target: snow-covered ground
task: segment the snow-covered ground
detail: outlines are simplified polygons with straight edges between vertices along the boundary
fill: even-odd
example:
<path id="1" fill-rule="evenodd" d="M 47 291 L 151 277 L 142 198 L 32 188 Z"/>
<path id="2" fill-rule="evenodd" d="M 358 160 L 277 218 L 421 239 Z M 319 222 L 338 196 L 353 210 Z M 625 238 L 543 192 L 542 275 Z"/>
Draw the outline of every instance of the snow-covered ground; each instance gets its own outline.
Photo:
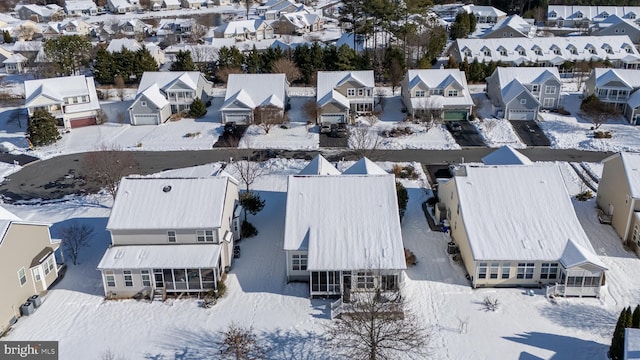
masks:
<path id="1" fill-rule="evenodd" d="M 219 332 L 232 322 L 253 327 L 263 343 L 271 346 L 268 359 L 334 359 L 322 337 L 330 316 L 329 300 L 309 299 L 307 284 L 286 284 L 282 226 L 286 195 L 286 175 L 298 172 L 306 163 L 300 160 L 275 159 L 265 165 L 270 171 L 253 185 L 267 203 L 265 209 L 250 220 L 258 227 L 259 236 L 241 241 L 242 255 L 235 263 L 227 279 L 227 295 L 211 309 L 199 308 L 197 300 L 184 299 L 157 303 L 138 302 L 134 300 L 105 301 L 102 296 L 102 284 L 96 266 L 110 240 L 105 228 L 111 204 L 108 197 L 97 195 L 71 198 L 64 202 L 33 205 L 7 205 L 8 209 L 27 219 L 54 222 L 53 233 L 72 220 L 88 224 L 97 230 L 90 246 L 80 256 L 80 266 L 70 266 L 65 278 L 45 297 L 43 305 L 33 316 L 21 318 L 6 340 L 60 340 L 60 360 L 97 359 L 108 349 L 126 359 L 215 359 Z M 447 235 L 430 231 L 420 205 L 427 198 L 424 175 L 417 181 L 403 180 L 410 197 L 407 212 L 402 223 L 404 245 L 417 255 L 418 264 L 406 271 L 404 291 L 411 307 L 430 328 L 431 340 L 428 346 L 434 359 L 604 359 L 618 314 L 622 307 L 640 303 L 640 278 L 635 274 L 640 262 L 636 256 L 626 251 L 610 226 L 598 224 L 594 200 L 573 203 L 579 218 L 602 261 L 609 267 L 603 299 L 560 299 L 555 303 L 548 301 L 539 289 L 530 297 L 524 289 L 471 289 L 462 266 L 454 262 L 446 252 Z M 574 194 L 583 189 L 567 164 L 559 163 L 569 191 Z M 170 176 L 208 174 L 216 164 L 201 167 L 169 171 Z M 481 304 L 483 298 L 488 295 L 497 298 L 501 305 L 497 312 L 486 312 Z M 392 163 L 381 163 L 382 168 L 391 169 Z M 338 168 L 344 169 L 350 163 L 339 163 Z"/>

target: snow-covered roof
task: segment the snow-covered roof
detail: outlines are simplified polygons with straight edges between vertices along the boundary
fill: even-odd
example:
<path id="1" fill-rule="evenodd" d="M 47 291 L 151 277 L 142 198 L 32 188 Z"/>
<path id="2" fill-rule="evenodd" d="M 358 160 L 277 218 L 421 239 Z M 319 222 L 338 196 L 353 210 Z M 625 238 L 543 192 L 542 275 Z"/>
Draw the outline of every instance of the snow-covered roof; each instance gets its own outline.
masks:
<path id="1" fill-rule="evenodd" d="M 149 101 L 153 103 L 157 108 L 163 108 L 169 104 L 168 100 L 165 97 L 161 92 L 157 84 L 154 83 L 149 87 L 138 92 L 135 99 L 134 104 L 140 99 L 144 97 Z"/>
<path id="2" fill-rule="evenodd" d="M 624 339 L 624 355 L 623 359 L 628 360 L 640 360 L 640 329 L 634 328 L 625 328 Z"/>
<path id="3" fill-rule="evenodd" d="M 616 25 L 625 23 L 631 27 L 636 29 L 640 32 L 640 28 L 633 20 L 624 18 L 614 14 L 609 16 L 603 20 L 595 23 L 592 30 L 596 35 L 600 31 L 605 29 Z"/>
<path id="4" fill-rule="evenodd" d="M 206 229 L 217 228 L 221 226 L 228 179 L 224 177 L 206 177 L 202 178 L 122 178 L 118 190 L 107 226 L 107 230 L 142 229 Z"/>
<path id="5" fill-rule="evenodd" d="M 537 27 L 533 25 L 533 23 L 526 20 L 517 15 L 511 15 L 499 21 L 495 24 L 492 27 L 488 28 L 479 35 L 480 38 L 485 37 L 495 32 L 503 31 L 505 29 L 509 28 L 520 33 L 524 37 L 533 38 L 536 34 Z"/>
<path id="6" fill-rule="evenodd" d="M 376 164 L 364 156 L 363 158 L 359 160 L 347 169 L 343 171 L 342 175 L 387 175 L 388 173 Z"/>
<path id="7" fill-rule="evenodd" d="M 319 270 L 402 269 L 406 268 L 396 195 L 394 175 L 313 176 L 289 176 L 286 206 L 284 241 L 284 250 L 308 250 L 308 270 Z"/>
<path id="8" fill-rule="evenodd" d="M 595 85 L 597 89 L 602 88 L 607 88 L 607 84 L 612 82 L 617 83 L 610 86 L 612 88 L 620 89 L 621 85 L 630 89 L 635 89 L 640 88 L 640 77 L 630 69 L 618 69 L 598 68 L 593 69 L 595 80 Z"/>
<path id="9" fill-rule="evenodd" d="M 43 222 L 26 221 L 22 219 L 8 210 L 1 206 L 0 207 L 0 244 L 1 246 L 3 241 L 6 233 L 9 227 L 13 223 L 28 224 L 35 225 L 50 226 L 51 224 Z"/>
<path id="10" fill-rule="evenodd" d="M 457 105 L 464 106 L 470 106 L 474 104 L 468 89 L 465 73 L 457 69 L 409 69 L 407 73 L 410 89 L 421 83 L 425 85 L 430 89 L 444 89 L 452 84 L 457 84 L 456 88 L 459 88 L 458 96 L 449 96 L 431 95 L 428 97 L 411 97 L 413 108 L 421 108 L 425 107 L 432 108 L 441 108 L 445 106 L 453 106 Z"/>
<path id="11" fill-rule="evenodd" d="M 532 161 L 527 157 L 510 146 L 506 145 L 492 152 L 488 155 L 482 158 L 482 162 L 486 165 L 525 165 L 532 164 Z"/>
<path id="12" fill-rule="evenodd" d="M 13 54 L 3 61 L 4 64 L 11 64 L 20 63 L 24 63 L 28 61 L 28 59 L 22 55 L 18 53 L 19 54 Z"/>
<path id="13" fill-rule="evenodd" d="M 355 81 L 359 83 L 364 87 L 369 87 L 373 88 L 375 85 L 374 78 L 374 74 L 372 70 L 366 70 L 362 71 L 317 71 L 317 102 L 326 101 L 327 96 L 331 99 L 339 102 L 343 102 L 342 99 L 335 98 L 333 94 L 338 92 L 333 92 L 334 88 L 347 81 Z"/>
<path id="14" fill-rule="evenodd" d="M 58 5 L 54 4 L 50 4 L 45 6 L 43 5 L 30 4 L 26 5 L 22 5 L 21 8 L 25 8 L 27 9 L 33 13 L 44 17 L 49 17 L 57 12 L 61 10 L 61 9 Z"/>
<path id="15" fill-rule="evenodd" d="M 595 253 L 576 215 L 560 171 L 556 164 L 532 165 L 526 166 L 466 166 L 466 176 L 457 176 L 453 178 L 459 200 L 460 210 L 466 232 L 474 260 L 488 261 L 495 260 L 560 261 L 565 252 L 569 239 L 590 253 Z"/>
<path id="16" fill-rule="evenodd" d="M 293 25 L 297 28 L 302 28 L 309 27 L 321 18 L 316 14 L 311 14 L 305 11 L 299 11 L 301 12 L 287 13 L 281 15 L 281 19 L 283 18 Z"/>
<path id="17" fill-rule="evenodd" d="M 84 10 L 95 9 L 97 10 L 97 7 L 93 0 L 65 0 L 65 10 L 68 12 L 80 11 Z"/>
<path id="18" fill-rule="evenodd" d="M 165 90 L 177 81 L 180 81 L 194 90 L 197 90 L 197 85 L 203 75 L 197 71 L 189 71 L 187 72 L 144 72 L 138 89 L 143 91 L 155 83 L 160 89 Z"/>
<path id="19" fill-rule="evenodd" d="M 603 262 L 599 258 L 593 251 L 592 249 L 588 249 L 576 243 L 573 239 L 569 239 L 564 250 L 560 259 L 560 261 L 565 269 L 583 265 L 589 263 L 600 267 L 604 269 L 607 269 Z"/>
<path id="20" fill-rule="evenodd" d="M 121 52 L 123 48 L 133 52 L 137 51 L 142 48 L 141 44 L 134 39 L 122 38 L 120 39 L 115 39 L 111 40 L 106 50 L 110 53 Z"/>
<path id="21" fill-rule="evenodd" d="M 551 20 L 555 19 L 576 20 L 589 20 L 596 21 L 605 20 L 608 16 L 615 15 L 623 18 L 632 19 L 640 16 L 640 7 L 636 6 L 589 6 L 567 5 L 548 5 L 548 18 Z"/>
<path id="22" fill-rule="evenodd" d="M 462 9 L 468 13 L 472 13 L 478 17 L 499 17 L 506 16 L 506 13 L 494 7 L 490 6 L 481 6 L 470 4 L 472 5 L 468 5 L 462 6 Z"/>
<path id="23" fill-rule="evenodd" d="M 166 7 L 173 6 L 179 6 L 181 5 L 180 0 L 163 0 L 164 3 Z"/>
<path id="24" fill-rule="evenodd" d="M 459 59 L 466 59 L 470 63 L 475 59 L 482 63 L 495 62 L 511 63 L 527 61 L 534 62 L 548 62 L 556 64 L 560 64 L 565 61 L 584 61 L 609 59 L 611 61 L 624 61 L 628 55 L 640 56 L 628 35 L 617 35 L 615 36 L 581 36 L 559 37 L 511 38 L 481 39 L 457 39 L 455 48 L 460 52 L 456 54 Z M 501 55 L 500 48 L 506 49 L 506 55 Z M 525 51 L 523 56 L 517 51 L 521 48 Z M 465 56 L 466 51 L 470 52 L 470 56 Z M 534 53 L 537 48 L 540 54 Z"/>
<path id="25" fill-rule="evenodd" d="M 318 154 L 309 164 L 298 173 L 298 175 L 341 175 L 340 171 L 335 168 L 332 164 L 325 159 L 322 155 Z"/>
<path id="26" fill-rule="evenodd" d="M 603 163 L 615 158 L 620 157 L 627 181 L 630 187 L 630 195 L 634 198 L 640 198 L 640 154 L 636 153 L 622 152 L 618 154 L 615 154 L 603 160 Z"/>
<path id="27" fill-rule="evenodd" d="M 550 78 L 554 78 L 559 83 L 561 82 L 559 73 L 557 67 L 497 67 L 494 73 L 498 78 L 498 83 L 501 89 L 502 98 L 505 103 L 507 103 L 524 91 L 529 91 L 524 85 L 533 84 L 541 84 L 545 82 Z"/>
<path id="28" fill-rule="evenodd" d="M 239 101 L 249 108 L 254 108 L 260 106 L 274 106 L 280 108 L 284 108 L 284 103 L 286 99 L 286 93 L 288 86 L 285 74 L 230 74 L 228 79 L 224 104 L 220 108 L 225 109 L 236 101 Z"/>
<path id="29" fill-rule="evenodd" d="M 216 267 L 220 256 L 221 246 L 218 244 L 172 244 L 170 245 L 141 245 L 113 246 L 108 248 L 102 258 L 97 267 L 99 270 L 120 269 L 130 269 L 177 268 L 212 268 Z"/>
<path id="30" fill-rule="evenodd" d="M 246 32 L 255 33 L 257 29 L 261 26 L 264 20 L 258 19 L 254 19 L 250 20 L 246 20 L 232 21 L 225 23 L 216 29 L 216 31 L 225 34 L 242 34 Z"/>
<path id="31" fill-rule="evenodd" d="M 72 76 L 53 78 L 49 78 L 34 80 L 28 80 L 24 82 L 25 90 L 25 106 L 29 107 L 31 102 L 42 95 L 51 99 L 52 104 L 63 102 L 65 98 L 81 96 L 89 96 L 89 103 L 69 104 L 65 106 L 65 113 L 71 113 L 80 111 L 100 109 L 98 101 L 93 77 L 85 77 L 83 74 L 78 76 Z"/>

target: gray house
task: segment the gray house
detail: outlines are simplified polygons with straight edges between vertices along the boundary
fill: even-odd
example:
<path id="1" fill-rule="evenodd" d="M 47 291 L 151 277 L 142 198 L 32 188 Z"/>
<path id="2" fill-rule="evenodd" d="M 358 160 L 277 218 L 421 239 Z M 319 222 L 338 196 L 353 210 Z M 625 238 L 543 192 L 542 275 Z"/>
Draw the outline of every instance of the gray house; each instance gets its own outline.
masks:
<path id="1" fill-rule="evenodd" d="M 154 295 L 154 299 L 162 299 L 168 294 L 199 293 L 217 289 L 217 283 L 225 271 L 229 271 L 233 257 L 234 239 L 239 239 L 238 182 L 229 176 L 213 176 L 197 178 L 122 178 L 106 228 L 111 233 L 111 245 L 105 252 L 97 268 L 101 271 L 105 295 L 109 298 L 122 298 Z"/>
<path id="2" fill-rule="evenodd" d="M 132 125 L 140 125 L 159 124 L 167 120 L 171 114 L 189 110 L 192 102 L 197 98 L 206 103 L 210 98 L 212 83 L 204 78 L 203 74 L 199 72 L 145 72 L 142 77 L 135 100 L 128 110 Z"/>
<path id="3" fill-rule="evenodd" d="M 632 20 L 622 18 L 616 15 L 611 15 L 602 21 L 595 23 L 590 30 L 591 35 L 598 36 L 621 35 L 628 35 L 631 40 L 634 44 L 640 43 L 640 26 Z"/>
<path id="4" fill-rule="evenodd" d="M 491 100 L 498 117 L 503 117 L 509 120 L 536 120 L 540 109 L 557 109 L 560 102 L 561 81 L 557 68 L 553 67 L 545 68 L 516 68 L 498 67 L 491 76 L 487 77 L 487 94 Z"/>
<path id="5" fill-rule="evenodd" d="M 317 90 L 316 99 L 317 105 L 320 109 L 319 121 L 323 123 L 344 123 L 349 121 L 352 116 L 371 113 L 374 109 L 374 91 L 375 83 L 373 70 L 366 70 L 362 71 L 317 71 Z"/>
<path id="6" fill-rule="evenodd" d="M 623 113 L 628 121 L 632 124 L 640 124 L 640 90 L 640 79 L 637 75 L 637 70 L 627 69 L 618 69 L 596 68 L 585 82 L 584 97 L 594 94 L 602 101 L 606 103 L 613 104 Z"/>
<path id="7" fill-rule="evenodd" d="M 282 117 L 284 113 L 288 100 L 287 94 L 288 88 L 288 84 L 286 80 L 285 74 L 230 74 L 228 80 L 225 98 L 224 102 L 220 109 L 223 123 L 230 122 L 235 122 L 239 124 L 249 124 L 253 122 L 254 118 L 254 111 L 259 108 L 263 110 L 267 111 L 277 117 Z"/>

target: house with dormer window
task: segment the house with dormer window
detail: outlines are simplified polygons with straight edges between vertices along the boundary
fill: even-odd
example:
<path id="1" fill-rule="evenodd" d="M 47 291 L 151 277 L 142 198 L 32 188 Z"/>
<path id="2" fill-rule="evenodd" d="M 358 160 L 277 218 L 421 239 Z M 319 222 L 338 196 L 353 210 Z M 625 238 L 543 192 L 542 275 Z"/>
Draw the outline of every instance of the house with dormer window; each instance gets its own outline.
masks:
<path id="1" fill-rule="evenodd" d="M 634 20 L 622 18 L 616 15 L 612 15 L 604 20 L 594 24 L 590 29 L 590 34 L 597 36 L 626 35 L 630 37 L 631 41 L 635 44 L 640 43 L 640 27 Z"/>
<path id="2" fill-rule="evenodd" d="M 500 20 L 491 27 L 483 31 L 478 37 L 483 38 L 513 38 L 511 37 L 520 38 L 530 38 L 535 36 L 537 28 L 533 23 L 533 19 L 529 20 L 526 20 L 517 15 L 511 15 L 501 20 Z"/>
<path id="3" fill-rule="evenodd" d="M 640 125 L 640 79 L 637 75 L 637 70 L 633 69 L 617 69 L 597 68 L 592 70 L 590 75 L 585 82 L 584 96 L 587 97 L 594 94 L 602 101 L 606 103 L 614 104 L 631 124 Z"/>
<path id="4" fill-rule="evenodd" d="M 59 126 L 63 126 L 68 129 L 96 124 L 96 119 L 97 113 L 100 108 L 96 91 L 93 77 L 87 77 L 83 76 L 70 76 L 64 77 L 33 80 L 28 80 L 24 82 L 25 92 L 25 107 L 27 108 L 29 116 L 32 116 L 35 110 L 42 109 L 47 111 L 57 119 Z"/>
<path id="5" fill-rule="evenodd" d="M 444 121 L 461 120 L 467 120 L 472 111 L 473 101 L 468 90 L 465 73 L 457 69 L 409 69 L 402 82 L 402 99 L 408 114 L 419 118 L 427 113 L 440 115 Z"/>
<path id="6" fill-rule="evenodd" d="M 200 178 L 123 178 L 120 183 L 107 225 L 111 238 L 111 243 L 97 266 L 102 276 L 104 291 L 106 298 L 124 298 L 146 296 L 161 300 L 168 294 L 178 295 L 184 293 L 197 294 L 217 289 L 217 283 L 225 272 L 229 272 L 233 258 L 234 241 L 239 238 L 238 183 L 233 177 L 220 175 Z"/>
<path id="7" fill-rule="evenodd" d="M 498 67 L 491 76 L 487 77 L 487 95 L 491 100 L 497 114 L 509 120 L 536 120 L 540 109 L 557 109 L 560 105 L 561 82 L 559 73 L 557 68 L 553 67 L 542 68 L 538 67 L 529 68 L 515 67 Z"/>
<path id="8" fill-rule="evenodd" d="M 275 120 L 282 118 L 287 107 L 288 109 L 288 85 L 285 74 L 230 74 L 227 83 L 225 98 L 223 103 L 220 109 L 222 122 L 235 122 L 238 124 L 250 124 L 254 122 L 254 113 L 257 109 L 267 116 L 273 116 Z M 268 86 L 260 86 L 256 84 L 268 84 Z"/>
<path id="9" fill-rule="evenodd" d="M 197 98 L 206 103 L 211 97 L 213 84 L 205 78 L 202 73 L 196 71 L 192 72 L 144 72 L 134 101 L 128 110 L 132 125 L 156 125 L 165 122 L 171 114 L 188 111 L 192 102 Z"/>
<path id="10" fill-rule="evenodd" d="M 374 108 L 374 91 L 375 85 L 374 78 L 374 74 L 372 70 L 366 70 L 364 71 L 321 71 L 317 72 L 317 104 L 320 109 L 319 122 L 324 123 L 344 123 L 350 121 L 351 117 L 361 114 L 365 114 L 373 112 Z"/>
<path id="11" fill-rule="evenodd" d="M 593 26 L 602 21 L 606 21 L 612 17 L 616 17 L 631 21 L 635 21 L 640 11 L 640 7 L 636 6 L 597 6 L 561 5 L 549 5 L 547 15 L 547 25 L 550 26 L 587 28 Z"/>

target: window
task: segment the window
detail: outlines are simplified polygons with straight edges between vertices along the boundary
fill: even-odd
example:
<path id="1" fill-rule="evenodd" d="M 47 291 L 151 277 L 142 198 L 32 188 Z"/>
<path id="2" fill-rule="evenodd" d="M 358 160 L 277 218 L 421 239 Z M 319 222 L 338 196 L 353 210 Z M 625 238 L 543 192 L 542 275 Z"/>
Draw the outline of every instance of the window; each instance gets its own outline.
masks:
<path id="1" fill-rule="evenodd" d="M 588 50 L 590 54 L 596 54 L 596 49 L 593 47 L 589 47 Z"/>
<path id="2" fill-rule="evenodd" d="M 375 276 L 370 272 L 358 272 L 356 278 L 356 285 L 357 289 L 371 289 L 375 288 Z"/>
<path id="3" fill-rule="evenodd" d="M 82 96 L 82 102 L 84 103 L 88 102 L 88 96 Z"/>
<path id="4" fill-rule="evenodd" d="M 556 86 L 545 86 L 545 94 L 556 94 Z"/>
<path id="5" fill-rule="evenodd" d="M 552 50 L 555 55 L 561 55 L 561 52 L 559 48 L 555 46 L 551 48 L 553 49 Z"/>
<path id="6" fill-rule="evenodd" d="M 444 94 L 444 90 L 442 89 L 433 89 L 430 91 L 431 95 L 442 95 Z"/>
<path id="7" fill-rule="evenodd" d="M 548 17 L 550 18 L 554 18 L 558 15 L 556 13 L 552 11 L 549 15 Z"/>
<path id="8" fill-rule="evenodd" d="M 76 104 L 78 103 L 78 98 L 76 97 L 73 98 L 73 103 Z"/>
<path id="9" fill-rule="evenodd" d="M 599 89 L 598 92 L 598 97 L 607 97 L 608 91 L 605 89 Z"/>
<path id="10" fill-rule="evenodd" d="M 518 263 L 517 274 L 517 278 L 520 279 L 532 279 L 533 277 L 534 270 L 535 264 L 533 263 Z"/>
<path id="11" fill-rule="evenodd" d="M 133 285 L 132 272 L 129 270 L 125 270 L 123 271 L 124 277 L 125 286 L 130 287 L 134 286 Z"/>
<path id="12" fill-rule="evenodd" d="M 424 90 L 416 90 L 415 93 L 415 97 L 425 97 L 426 95 L 426 91 Z"/>
<path id="13" fill-rule="evenodd" d="M 151 286 L 151 281 L 150 274 L 149 270 L 141 270 L 141 274 L 142 282 L 143 286 Z"/>
<path id="14" fill-rule="evenodd" d="M 478 272 L 478 278 L 481 279 L 486 279 L 487 271 L 487 263 L 479 263 Z"/>
<path id="15" fill-rule="evenodd" d="M 577 55 L 578 53 L 577 49 L 575 47 L 571 47 L 570 49 L 570 53 L 574 55 Z"/>
<path id="16" fill-rule="evenodd" d="M 306 271 L 307 269 L 307 255 L 305 254 L 293 254 L 292 257 L 292 270 L 295 271 Z"/>
<path id="17" fill-rule="evenodd" d="M 613 54 L 613 51 L 611 47 L 606 47 L 605 50 L 608 54 Z"/>
<path id="18" fill-rule="evenodd" d="M 510 277 L 510 273 L 511 263 L 507 262 L 502 264 L 502 273 L 501 278 L 503 279 L 507 279 Z"/>
<path id="19" fill-rule="evenodd" d="M 483 52 L 484 56 L 490 57 L 491 55 L 491 51 L 488 49 L 484 49 Z"/>
<path id="20" fill-rule="evenodd" d="M 147 107 L 147 102 L 145 101 L 141 101 L 141 106 L 143 107 Z"/>
<path id="21" fill-rule="evenodd" d="M 465 57 L 472 57 L 472 52 L 469 50 L 465 50 L 464 53 Z"/>
<path id="22" fill-rule="evenodd" d="M 572 287 L 582 287 L 583 277 L 577 276 L 571 276 L 567 278 L 567 286 Z"/>
<path id="23" fill-rule="evenodd" d="M 526 99 L 520 99 L 520 104 L 525 105 L 526 103 Z"/>
<path id="24" fill-rule="evenodd" d="M 381 286 L 381 290 L 397 290 L 398 288 L 397 276 L 395 275 L 382 275 L 381 278 L 381 282 L 382 282 Z"/>
<path id="25" fill-rule="evenodd" d="M 105 272 L 105 278 L 107 285 L 107 287 L 115 287 L 116 285 L 114 272 L 109 270 L 108 270 L 106 271 Z"/>
<path id="26" fill-rule="evenodd" d="M 54 268 L 54 260 L 53 256 L 50 256 L 48 260 L 44 263 L 44 272 L 45 276 L 49 274 Z"/>
<path id="27" fill-rule="evenodd" d="M 518 54 L 522 56 L 526 56 L 526 52 L 523 48 L 519 48 L 518 53 Z"/>
<path id="28" fill-rule="evenodd" d="M 631 47 L 627 46 L 626 48 L 625 46 L 625 51 L 628 53 L 633 53 L 633 49 Z"/>
<path id="29" fill-rule="evenodd" d="M 541 48 L 537 47 L 534 48 L 534 53 L 537 55 L 542 55 L 542 51 Z"/>
<path id="30" fill-rule="evenodd" d="M 451 97 L 457 97 L 458 95 L 458 90 L 454 89 L 448 91 L 448 95 L 446 96 Z"/>
<path id="31" fill-rule="evenodd" d="M 197 233 L 197 241 L 200 242 L 213 242 L 214 240 L 213 235 L 213 231 L 211 230 L 198 230 Z"/>
<path id="32" fill-rule="evenodd" d="M 18 276 L 20 284 L 20 286 L 23 286 L 27 281 L 26 273 L 24 267 L 18 271 Z"/>
<path id="33" fill-rule="evenodd" d="M 558 263 L 543 263 L 541 264 L 540 277 L 542 279 L 555 279 L 557 278 L 558 270 Z"/>
<path id="34" fill-rule="evenodd" d="M 355 96 L 356 92 L 357 91 L 353 88 L 349 88 L 348 90 L 347 88 L 347 96 L 351 97 Z"/>
<path id="35" fill-rule="evenodd" d="M 65 104 L 70 104 L 71 102 L 70 98 L 65 98 L 64 100 Z"/>
<path id="36" fill-rule="evenodd" d="M 584 287 L 595 287 L 599 286 L 600 280 L 600 278 L 598 277 L 584 277 Z"/>
<path id="37" fill-rule="evenodd" d="M 543 106 L 546 108 L 553 108 L 555 104 L 555 99 L 553 98 L 544 98 Z"/>
<path id="38" fill-rule="evenodd" d="M 364 96 L 365 92 L 363 88 L 359 88 L 357 92 L 359 97 Z"/>
<path id="39" fill-rule="evenodd" d="M 34 270 L 33 268 L 33 273 L 35 280 L 36 281 L 40 281 L 41 279 L 40 271 L 39 268 L 35 268 Z"/>
<path id="40" fill-rule="evenodd" d="M 497 262 L 493 262 L 491 263 L 490 272 L 490 278 L 493 279 L 497 279 L 498 277 L 499 268 L 500 264 Z"/>
<path id="41" fill-rule="evenodd" d="M 176 231 L 168 231 L 167 234 L 168 238 L 168 242 L 177 242 Z"/>
<path id="42" fill-rule="evenodd" d="M 614 89 L 613 88 L 610 92 L 610 96 L 613 97 L 617 97 L 618 95 L 618 90 Z"/>
<path id="43" fill-rule="evenodd" d="M 503 56 L 507 56 L 507 52 L 506 49 L 502 48 L 500 50 L 500 55 Z"/>
<path id="44" fill-rule="evenodd" d="M 580 12 L 577 12 L 575 17 L 578 18 L 582 18 L 583 16 L 584 15 Z"/>
<path id="45" fill-rule="evenodd" d="M 539 85 L 535 84 L 533 85 L 532 86 L 532 92 L 538 92 L 539 90 Z"/>

